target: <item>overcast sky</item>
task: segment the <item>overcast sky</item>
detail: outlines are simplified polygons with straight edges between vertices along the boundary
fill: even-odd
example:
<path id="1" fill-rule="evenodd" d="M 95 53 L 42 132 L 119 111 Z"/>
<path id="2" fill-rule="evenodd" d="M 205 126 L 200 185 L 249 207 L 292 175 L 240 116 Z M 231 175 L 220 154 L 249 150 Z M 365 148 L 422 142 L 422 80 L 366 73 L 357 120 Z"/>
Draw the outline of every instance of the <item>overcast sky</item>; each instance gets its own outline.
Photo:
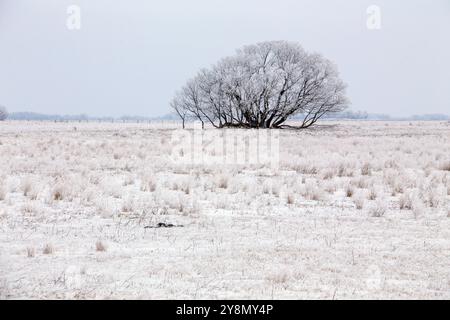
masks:
<path id="1" fill-rule="evenodd" d="M 352 109 L 400 116 L 427 113 L 450 113 L 450 0 L 444 0 L 300 0 L 168 0 L 162 1 L 140 0 L 0 0 L 0 104 L 12 111 L 29 111 L 45 113 L 75 114 L 84 113 L 95 116 L 120 116 L 126 114 L 149 116 L 159 116 L 169 112 L 169 102 L 175 91 L 200 68 L 209 66 L 223 56 L 229 55 L 243 45 L 268 40 L 286 40 L 300 42 L 306 50 L 319 52 L 337 63 L 342 77 L 348 84 L 348 95 L 352 102 Z M 81 30 L 67 29 L 67 7 L 74 4 L 81 8 Z M 377 4 L 381 10 L 381 30 L 367 29 L 367 7 Z"/>

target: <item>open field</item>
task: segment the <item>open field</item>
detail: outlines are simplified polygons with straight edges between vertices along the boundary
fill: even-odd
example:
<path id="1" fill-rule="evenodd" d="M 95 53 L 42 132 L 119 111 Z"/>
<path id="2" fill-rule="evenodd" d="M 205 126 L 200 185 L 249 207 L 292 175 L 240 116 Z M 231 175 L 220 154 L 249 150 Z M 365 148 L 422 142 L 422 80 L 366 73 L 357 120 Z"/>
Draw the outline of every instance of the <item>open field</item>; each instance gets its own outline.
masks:
<path id="1" fill-rule="evenodd" d="M 175 130 L 168 125 L 119 123 L 66 123 L 8 121 L 0 124 L 0 298 L 74 298 L 221 299 L 388 298 L 450 298 L 450 122 L 323 122 L 318 128 L 302 131 L 280 130 L 279 165 L 275 168 L 255 165 L 217 166 L 180 164 L 169 160 L 173 150 L 172 135 Z M 174 224 L 171 228 L 145 228 L 159 223 Z"/>

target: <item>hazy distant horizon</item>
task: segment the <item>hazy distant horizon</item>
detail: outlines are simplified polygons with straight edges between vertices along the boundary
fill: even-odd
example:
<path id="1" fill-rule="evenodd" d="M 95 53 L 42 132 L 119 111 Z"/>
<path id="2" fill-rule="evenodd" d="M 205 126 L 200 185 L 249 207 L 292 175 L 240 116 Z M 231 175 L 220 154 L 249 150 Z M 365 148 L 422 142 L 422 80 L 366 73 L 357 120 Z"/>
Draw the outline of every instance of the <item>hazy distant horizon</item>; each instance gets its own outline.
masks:
<path id="1" fill-rule="evenodd" d="M 17 111 L 9 112 L 9 114 L 14 116 L 27 114 L 32 115 L 47 117 L 57 117 L 66 118 L 74 117 L 72 118 L 77 119 L 83 115 L 89 119 L 119 119 L 123 118 L 136 119 L 140 118 L 145 119 L 149 119 L 168 118 L 172 117 L 176 119 L 179 118 L 175 112 L 169 109 L 167 113 L 159 115 L 153 116 L 149 116 L 134 114 L 125 114 L 114 116 L 106 114 L 100 115 L 95 115 L 84 113 L 44 113 L 29 111 Z M 423 113 L 404 115 L 400 116 L 392 114 L 386 113 L 370 113 L 366 111 L 362 110 L 357 110 L 349 109 L 342 112 L 343 113 L 351 112 L 358 113 L 367 113 L 367 115 L 373 119 L 373 117 L 388 117 L 392 120 L 406 119 L 407 120 L 411 119 L 415 117 L 423 117 L 442 116 L 448 118 L 442 120 L 450 120 L 450 112 L 444 113 Z M 333 115 L 329 115 L 328 119 L 329 118 L 333 118 Z M 192 121 L 196 121 L 196 119 L 191 119 Z M 190 121 L 189 119 L 186 121 Z"/>
<path id="2" fill-rule="evenodd" d="M 137 0 L 132 3 L 124 1 L 88 0 L 35 1 L 0 0 L 0 105 L 4 105 L 11 112 L 32 112 L 46 114 L 105 116 L 119 117 L 125 115 L 152 117 L 163 116 L 170 112 L 169 103 L 174 93 L 202 67 L 207 67 L 245 45 L 267 40 L 285 40 L 298 42 L 308 51 L 321 53 L 337 64 L 344 81 L 348 83 L 348 96 L 352 102 L 351 109 L 398 117 L 420 114 L 450 114 L 450 93 L 448 89 L 450 69 L 450 44 L 447 39 L 450 28 L 450 2 L 446 0 L 427 1 L 347 0 L 323 0 L 241 1 L 173 0 L 155 4 L 142 0 Z M 366 10 L 370 5 L 377 5 L 381 11 L 381 30 L 369 30 L 366 24 L 368 16 Z M 67 9 L 69 5 L 77 5 L 81 10 L 81 30 L 69 30 L 66 25 L 68 17 Z"/>

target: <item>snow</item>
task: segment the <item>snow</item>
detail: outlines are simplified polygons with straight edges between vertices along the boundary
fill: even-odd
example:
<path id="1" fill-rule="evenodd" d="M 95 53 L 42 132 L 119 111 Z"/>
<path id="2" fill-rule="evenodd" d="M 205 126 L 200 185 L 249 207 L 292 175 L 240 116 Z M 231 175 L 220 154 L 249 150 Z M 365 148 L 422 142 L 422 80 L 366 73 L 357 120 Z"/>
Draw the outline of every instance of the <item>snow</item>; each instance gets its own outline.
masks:
<path id="1" fill-rule="evenodd" d="M 315 129 L 304 131 L 281 130 L 280 135 L 280 162 L 278 168 L 248 166 L 233 168 L 212 166 L 177 164 L 169 161 L 175 124 L 138 123 L 68 123 L 8 121 L 0 124 L 0 299 L 38 298 L 113 299 L 350 299 L 366 298 L 449 299 L 450 295 L 450 174 L 448 168 L 450 149 L 450 122 L 325 122 Z M 410 209 L 400 209 L 400 198 L 406 194 L 413 199 Z M 180 225 L 172 228 L 144 228 L 160 222 Z M 384 209 L 380 217 L 373 215 L 374 209 Z M 350 184 L 354 193 L 348 198 L 346 190 Z M 97 251 L 97 242 L 101 243 L 107 250 Z M 355 208 L 358 201 L 363 203 L 361 209 Z M 372 191 L 377 199 L 369 200 Z M 44 255 L 45 246 L 52 249 Z"/>

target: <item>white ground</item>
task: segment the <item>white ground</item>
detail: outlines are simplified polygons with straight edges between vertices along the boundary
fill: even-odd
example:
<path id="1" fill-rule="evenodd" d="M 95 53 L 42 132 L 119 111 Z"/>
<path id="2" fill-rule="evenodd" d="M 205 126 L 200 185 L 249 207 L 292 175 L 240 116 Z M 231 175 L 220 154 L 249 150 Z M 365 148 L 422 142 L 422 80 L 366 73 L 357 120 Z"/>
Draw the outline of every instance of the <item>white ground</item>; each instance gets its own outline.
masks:
<path id="1" fill-rule="evenodd" d="M 168 125 L 103 123 L 0 122 L 0 299 L 32 298 L 125 298 L 264 299 L 345 298 L 450 298 L 450 122 L 325 122 L 316 130 L 280 132 L 280 163 L 278 169 L 251 165 L 219 168 L 206 165 L 182 165 L 170 161 L 173 131 Z M 144 229 L 159 222 L 180 224 L 184 227 Z"/>

